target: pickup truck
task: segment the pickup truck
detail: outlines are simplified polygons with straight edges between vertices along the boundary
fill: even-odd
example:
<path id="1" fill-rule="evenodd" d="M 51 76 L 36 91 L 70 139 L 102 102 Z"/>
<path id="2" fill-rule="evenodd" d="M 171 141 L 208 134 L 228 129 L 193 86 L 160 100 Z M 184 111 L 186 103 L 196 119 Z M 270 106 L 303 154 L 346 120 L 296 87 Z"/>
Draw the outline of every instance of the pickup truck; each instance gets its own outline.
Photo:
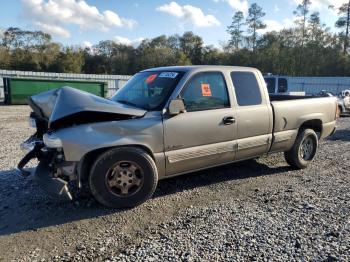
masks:
<path id="1" fill-rule="evenodd" d="M 24 168 L 29 159 L 36 158 L 40 161 L 34 174 L 47 191 L 68 199 L 73 199 L 69 188 L 76 183 L 81 189 L 87 185 L 95 199 L 105 206 L 117 208 L 128 208 L 137 206 L 151 197 L 159 180 L 195 171 L 258 157 L 265 154 L 283 152 L 287 163 L 297 169 L 306 168 L 315 157 L 319 140 L 332 134 L 335 130 L 337 114 L 337 100 L 331 97 L 314 97 L 279 95 L 269 96 L 263 76 L 257 69 L 241 67 L 221 66 L 186 66 L 154 68 L 142 71 L 133 76 L 110 100 L 68 87 L 48 91 L 29 98 L 29 103 L 33 111 L 30 117 L 32 126 L 36 128 L 36 133 L 21 145 L 30 152 L 18 163 L 18 170 L 24 177 L 32 174 Z"/>

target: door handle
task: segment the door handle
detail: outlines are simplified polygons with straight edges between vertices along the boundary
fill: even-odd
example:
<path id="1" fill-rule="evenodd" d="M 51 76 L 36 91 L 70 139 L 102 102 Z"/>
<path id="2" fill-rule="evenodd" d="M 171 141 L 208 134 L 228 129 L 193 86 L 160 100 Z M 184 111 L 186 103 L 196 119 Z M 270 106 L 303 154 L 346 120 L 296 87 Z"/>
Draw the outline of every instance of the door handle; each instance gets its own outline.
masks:
<path id="1" fill-rule="evenodd" d="M 236 122 L 235 118 L 231 116 L 228 116 L 223 118 L 223 123 L 226 125 L 231 125 L 235 123 Z"/>

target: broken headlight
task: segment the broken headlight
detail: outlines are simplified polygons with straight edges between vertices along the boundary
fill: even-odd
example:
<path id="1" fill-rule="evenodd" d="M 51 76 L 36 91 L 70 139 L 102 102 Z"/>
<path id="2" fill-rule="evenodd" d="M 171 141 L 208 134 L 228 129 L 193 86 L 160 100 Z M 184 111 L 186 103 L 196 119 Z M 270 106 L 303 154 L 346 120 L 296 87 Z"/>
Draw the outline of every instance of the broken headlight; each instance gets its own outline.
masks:
<path id="1" fill-rule="evenodd" d="M 45 146 L 49 148 L 62 148 L 62 143 L 61 139 L 54 135 L 55 134 L 49 134 L 47 133 L 43 135 L 43 141 Z"/>
<path id="2" fill-rule="evenodd" d="M 29 119 L 29 126 L 33 128 L 37 128 L 36 121 L 34 118 L 30 117 L 29 117 L 28 121 Z"/>

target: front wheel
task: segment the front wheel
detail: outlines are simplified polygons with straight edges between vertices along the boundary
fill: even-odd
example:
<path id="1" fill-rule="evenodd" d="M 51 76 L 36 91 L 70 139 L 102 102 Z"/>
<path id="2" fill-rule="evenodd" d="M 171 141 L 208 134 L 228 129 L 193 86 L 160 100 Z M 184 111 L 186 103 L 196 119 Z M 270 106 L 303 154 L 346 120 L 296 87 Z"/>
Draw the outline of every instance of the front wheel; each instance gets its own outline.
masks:
<path id="1" fill-rule="evenodd" d="M 310 129 L 305 129 L 299 133 L 293 146 L 290 150 L 284 153 L 285 158 L 288 164 L 297 169 L 302 169 L 306 168 L 316 155 L 318 144 L 318 137 L 314 130 Z"/>
<path id="2" fill-rule="evenodd" d="M 108 207 L 119 208 L 129 208 L 134 207 L 142 203 L 151 197 L 155 190 L 157 185 L 158 178 L 156 165 L 151 157 L 146 152 L 138 148 L 127 147 L 123 148 L 118 148 L 110 150 L 98 157 L 91 170 L 89 178 L 89 184 L 92 194 L 98 202 Z"/>

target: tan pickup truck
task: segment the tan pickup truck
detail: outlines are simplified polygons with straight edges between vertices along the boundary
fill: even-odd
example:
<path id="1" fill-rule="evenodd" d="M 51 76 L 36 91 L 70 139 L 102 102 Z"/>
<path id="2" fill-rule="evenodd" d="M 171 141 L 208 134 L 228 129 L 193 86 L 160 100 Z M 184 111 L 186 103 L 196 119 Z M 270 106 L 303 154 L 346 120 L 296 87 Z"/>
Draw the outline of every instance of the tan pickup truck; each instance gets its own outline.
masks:
<path id="1" fill-rule="evenodd" d="M 69 87 L 65 87 L 36 95 L 29 99 L 29 103 L 33 110 L 31 124 L 37 128 L 37 132 L 21 146 L 31 150 L 18 165 L 18 169 L 22 175 L 29 176 L 29 172 L 23 169 L 29 159 L 37 157 L 40 162 L 34 174 L 44 185 L 44 189 L 70 199 L 69 182 L 75 181 L 79 187 L 87 183 L 95 199 L 104 205 L 119 208 L 136 206 L 151 197 L 156 187 L 158 180 L 186 173 L 257 157 L 269 153 L 284 152 L 287 163 L 296 168 L 306 168 L 315 157 L 319 140 L 332 134 L 335 130 L 337 110 L 337 100 L 331 97 L 318 98 L 280 95 L 269 97 L 263 77 L 257 69 L 240 67 L 220 66 L 187 66 L 149 69 L 138 73 L 110 99 L 101 98 Z"/>

